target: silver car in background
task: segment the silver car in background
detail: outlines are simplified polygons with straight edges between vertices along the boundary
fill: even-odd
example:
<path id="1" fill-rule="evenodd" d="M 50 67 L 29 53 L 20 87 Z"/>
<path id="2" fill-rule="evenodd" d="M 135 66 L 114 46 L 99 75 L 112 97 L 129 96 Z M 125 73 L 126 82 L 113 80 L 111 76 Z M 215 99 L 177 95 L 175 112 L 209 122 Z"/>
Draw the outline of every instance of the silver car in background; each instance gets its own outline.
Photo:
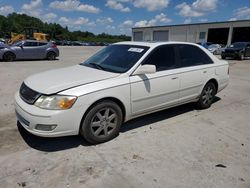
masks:
<path id="1" fill-rule="evenodd" d="M 42 59 L 55 60 L 59 55 L 59 50 L 55 44 L 51 42 L 38 41 L 34 40 L 23 40 L 25 41 L 20 41 L 10 46 L 4 44 L 0 45 L 0 59 L 6 61 L 23 60 L 27 60 L 36 59 L 34 60 Z"/>
<path id="2" fill-rule="evenodd" d="M 222 51 L 225 50 L 225 45 L 221 44 L 213 44 L 209 46 L 208 45 L 208 50 L 215 55 L 221 55 Z"/>

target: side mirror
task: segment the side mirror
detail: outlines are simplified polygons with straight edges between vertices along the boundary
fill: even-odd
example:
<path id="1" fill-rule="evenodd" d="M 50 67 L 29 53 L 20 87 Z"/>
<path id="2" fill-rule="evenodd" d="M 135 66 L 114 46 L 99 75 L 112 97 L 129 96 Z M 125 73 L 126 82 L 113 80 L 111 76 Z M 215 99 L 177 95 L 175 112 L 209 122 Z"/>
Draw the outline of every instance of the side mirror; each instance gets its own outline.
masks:
<path id="1" fill-rule="evenodd" d="M 138 68 L 137 69 L 133 74 L 134 75 L 141 75 L 148 74 L 152 74 L 156 72 L 156 66 L 154 65 L 144 64 L 146 65 L 142 65 Z"/>

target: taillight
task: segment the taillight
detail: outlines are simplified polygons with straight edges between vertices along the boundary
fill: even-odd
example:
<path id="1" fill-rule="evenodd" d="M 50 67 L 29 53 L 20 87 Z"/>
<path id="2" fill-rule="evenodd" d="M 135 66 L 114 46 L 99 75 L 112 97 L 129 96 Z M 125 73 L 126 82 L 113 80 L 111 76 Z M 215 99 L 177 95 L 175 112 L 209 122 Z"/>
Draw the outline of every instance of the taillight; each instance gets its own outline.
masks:
<path id="1" fill-rule="evenodd" d="M 230 69 L 228 65 L 228 76 L 230 71 L 229 69 Z"/>
<path id="2" fill-rule="evenodd" d="M 57 48 L 57 45 L 53 43 L 51 46 L 53 48 Z"/>

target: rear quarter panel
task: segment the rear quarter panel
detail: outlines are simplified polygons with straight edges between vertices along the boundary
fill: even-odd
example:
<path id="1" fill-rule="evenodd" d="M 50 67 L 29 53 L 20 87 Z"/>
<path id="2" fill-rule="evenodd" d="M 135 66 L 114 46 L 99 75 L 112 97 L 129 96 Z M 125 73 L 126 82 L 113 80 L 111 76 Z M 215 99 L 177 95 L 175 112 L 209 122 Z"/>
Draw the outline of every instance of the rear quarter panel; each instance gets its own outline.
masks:
<path id="1" fill-rule="evenodd" d="M 37 49 L 39 59 L 45 59 L 47 55 L 47 47 L 48 49 L 47 45 L 45 46 L 38 46 Z"/>
<path id="2" fill-rule="evenodd" d="M 229 65 L 227 61 L 218 60 L 221 62 L 219 62 L 217 67 L 215 69 L 215 74 L 217 78 L 218 82 L 218 92 L 219 92 L 226 87 L 229 83 Z"/>
<path id="3" fill-rule="evenodd" d="M 229 73 L 228 75 L 229 66 L 228 62 L 224 60 L 219 59 L 211 53 L 208 53 L 208 51 L 203 49 L 203 50 L 211 59 L 214 63 L 215 64 L 210 65 L 209 64 L 207 68 L 208 72 L 207 77 L 203 87 L 204 87 L 207 82 L 211 79 L 215 79 L 217 81 L 218 85 L 218 91 L 216 92 L 219 92 L 226 87 L 229 83 Z"/>
<path id="4" fill-rule="evenodd" d="M 59 54 L 59 49 L 57 48 L 47 47 L 46 51 L 45 58 L 47 57 L 47 53 L 50 52 L 54 52 L 58 58 Z"/>

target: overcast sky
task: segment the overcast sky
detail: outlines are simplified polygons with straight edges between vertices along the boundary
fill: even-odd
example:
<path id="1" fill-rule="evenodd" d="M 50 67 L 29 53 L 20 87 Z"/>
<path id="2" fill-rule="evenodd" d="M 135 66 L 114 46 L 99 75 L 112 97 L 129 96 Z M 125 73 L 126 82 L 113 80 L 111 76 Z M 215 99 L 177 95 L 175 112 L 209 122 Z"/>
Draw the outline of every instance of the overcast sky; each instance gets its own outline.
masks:
<path id="1" fill-rule="evenodd" d="M 124 34 L 131 35 L 131 28 L 144 26 L 178 24 L 188 23 L 207 22 L 233 20 L 250 19 L 250 0 L 80 0 L 0 0 L 0 14 L 5 16 L 13 12 L 24 13 L 39 18 L 44 21 L 49 22 L 54 22 L 59 23 L 64 26 L 68 26 L 70 30 L 87 30 L 91 32 L 97 33 Z"/>

